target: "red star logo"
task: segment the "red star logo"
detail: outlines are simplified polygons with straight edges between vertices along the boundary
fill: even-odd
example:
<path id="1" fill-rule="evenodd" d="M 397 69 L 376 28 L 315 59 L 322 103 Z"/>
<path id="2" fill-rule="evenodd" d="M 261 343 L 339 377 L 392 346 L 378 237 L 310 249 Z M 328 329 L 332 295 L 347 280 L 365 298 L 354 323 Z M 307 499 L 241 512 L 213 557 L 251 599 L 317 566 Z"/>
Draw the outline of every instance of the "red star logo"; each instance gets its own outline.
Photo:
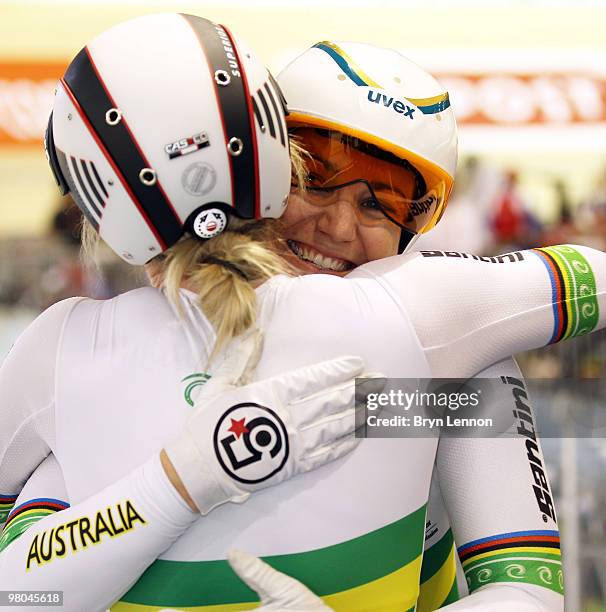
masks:
<path id="1" fill-rule="evenodd" d="M 227 430 L 236 434 L 236 438 L 240 438 L 242 434 L 250 432 L 245 425 L 245 417 L 239 420 L 231 419 L 231 427 Z"/>

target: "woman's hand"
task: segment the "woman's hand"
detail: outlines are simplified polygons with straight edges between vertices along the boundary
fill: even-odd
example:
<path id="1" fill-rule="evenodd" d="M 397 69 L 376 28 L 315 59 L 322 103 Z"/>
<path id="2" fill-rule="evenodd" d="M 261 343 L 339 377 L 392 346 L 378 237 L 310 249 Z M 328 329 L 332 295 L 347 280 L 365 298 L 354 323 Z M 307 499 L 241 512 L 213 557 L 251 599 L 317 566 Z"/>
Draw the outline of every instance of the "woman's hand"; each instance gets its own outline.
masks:
<path id="1" fill-rule="evenodd" d="M 272 568 L 260 559 L 242 551 L 231 551 L 228 556 L 229 563 L 240 578 L 259 595 L 262 605 L 254 610 L 262 610 L 268 612 L 331 612 L 332 609 L 325 605 L 322 600 L 300 582 Z"/>
<path id="2" fill-rule="evenodd" d="M 351 452 L 360 440 L 355 437 L 355 378 L 363 373 L 363 361 L 355 356 L 342 357 L 290 371 L 248 385 L 244 384 L 260 353 L 260 332 L 253 332 L 243 339 L 236 340 L 218 370 L 203 388 L 181 435 L 166 447 L 161 456 L 164 470 L 184 499 L 202 514 L 206 514 L 219 505 L 228 502 L 243 503 L 255 491 L 278 484 L 296 475 L 318 468 Z"/>

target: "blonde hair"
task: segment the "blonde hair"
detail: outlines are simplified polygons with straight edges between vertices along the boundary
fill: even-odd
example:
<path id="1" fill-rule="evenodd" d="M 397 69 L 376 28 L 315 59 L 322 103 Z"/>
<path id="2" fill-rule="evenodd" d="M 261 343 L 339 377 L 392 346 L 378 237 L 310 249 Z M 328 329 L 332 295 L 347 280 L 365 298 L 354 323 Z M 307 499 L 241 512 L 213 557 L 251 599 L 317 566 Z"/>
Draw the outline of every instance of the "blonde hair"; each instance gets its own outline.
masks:
<path id="1" fill-rule="evenodd" d="M 275 249 L 278 238 L 273 220 L 264 220 L 249 222 L 232 217 L 228 229 L 216 237 L 203 242 L 193 237 L 185 237 L 158 258 L 159 272 L 169 299 L 179 308 L 180 300 L 179 289 L 184 286 L 197 294 L 200 307 L 216 331 L 217 339 L 213 355 L 233 338 L 243 333 L 256 322 L 257 302 L 253 283 L 261 283 L 278 274 L 291 274 L 291 268 Z"/>
<path id="2" fill-rule="evenodd" d="M 289 138 L 291 165 L 291 170 L 292 184 L 298 189 L 304 190 L 308 173 L 307 161 L 313 159 L 310 153 L 304 148 L 300 142 L 300 138 L 294 134 L 289 134 Z"/>
<path id="3" fill-rule="evenodd" d="M 82 214 L 80 229 L 80 240 L 81 244 L 80 249 L 80 257 L 86 266 L 95 268 L 99 268 L 99 249 L 101 242 L 100 235 L 90 222 Z"/>
<path id="4" fill-rule="evenodd" d="M 257 301 L 253 283 L 259 284 L 278 274 L 292 274 L 292 269 L 278 252 L 277 247 L 282 241 L 278 234 L 279 220 L 270 219 L 247 221 L 231 216 L 227 229 L 216 237 L 203 241 L 187 235 L 163 253 L 152 260 L 160 277 L 167 296 L 181 313 L 180 287 L 185 287 L 197 294 L 200 307 L 216 331 L 217 339 L 211 358 L 233 338 L 241 334 L 254 325 L 257 311 Z M 293 183 L 299 187 L 304 186 L 306 174 L 305 157 L 309 155 L 302 146 L 291 137 L 290 144 Z M 96 258 L 100 237 L 90 224 L 84 220 L 82 231 L 82 253 L 85 258 Z"/>

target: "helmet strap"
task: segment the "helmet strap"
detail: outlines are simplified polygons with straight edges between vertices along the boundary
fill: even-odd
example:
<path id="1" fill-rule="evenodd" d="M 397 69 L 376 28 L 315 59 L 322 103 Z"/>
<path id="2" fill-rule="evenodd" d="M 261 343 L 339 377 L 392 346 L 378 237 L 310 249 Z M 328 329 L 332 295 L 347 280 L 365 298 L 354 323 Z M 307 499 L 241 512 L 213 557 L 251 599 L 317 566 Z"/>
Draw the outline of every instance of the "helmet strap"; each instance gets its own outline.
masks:
<path id="1" fill-rule="evenodd" d="M 416 235 L 416 234 L 406 229 L 402 228 L 399 241 L 398 250 L 398 254 L 404 253 L 406 249 Z"/>

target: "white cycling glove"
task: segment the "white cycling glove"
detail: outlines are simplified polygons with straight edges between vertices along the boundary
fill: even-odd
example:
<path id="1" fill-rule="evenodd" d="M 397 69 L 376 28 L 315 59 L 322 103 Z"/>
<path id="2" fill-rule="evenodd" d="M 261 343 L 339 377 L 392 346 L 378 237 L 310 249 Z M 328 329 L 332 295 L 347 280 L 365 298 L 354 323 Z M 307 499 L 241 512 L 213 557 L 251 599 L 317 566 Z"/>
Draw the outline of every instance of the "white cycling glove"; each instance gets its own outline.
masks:
<path id="1" fill-rule="evenodd" d="M 260 559 L 242 551 L 229 551 L 228 560 L 235 573 L 252 589 L 260 596 L 261 606 L 254 609 L 269 612 L 332 612 L 330 608 L 316 595 L 300 582 L 274 569 Z M 563 612 L 563 596 L 539 587 L 535 587 L 528 593 L 528 584 L 521 588 L 517 585 L 500 585 L 492 584 L 454 603 L 447 606 L 441 610 L 456 612 Z"/>
<path id="2" fill-rule="evenodd" d="M 254 610 L 273 612 L 331 612 L 332 609 L 325 605 L 322 600 L 300 582 L 282 573 L 275 570 L 258 558 L 242 551 L 231 551 L 228 555 L 228 561 L 238 576 L 252 589 L 259 595 L 262 605 Z"/>
<path id="3" fill-rule="evenodd" d="M 355 436 L 354 381 L 363 369 L 363 361 L 356 357 L 344 357 L 301 368 L 239 388 L 254 368 L 261 350 L 261 333 L 255 330 L 245 338 L 232 343 L 221 366 L 199 395 L 194 410 L 179 438 L 165 448 L 171 462 L 201 514 L 206 514 L 219 505 L 230 501 L 240 503 L 246 500 L 252 492 L 277 484 L 296 475 L 316 468 L 350 452 L 359 441 Z"/>

